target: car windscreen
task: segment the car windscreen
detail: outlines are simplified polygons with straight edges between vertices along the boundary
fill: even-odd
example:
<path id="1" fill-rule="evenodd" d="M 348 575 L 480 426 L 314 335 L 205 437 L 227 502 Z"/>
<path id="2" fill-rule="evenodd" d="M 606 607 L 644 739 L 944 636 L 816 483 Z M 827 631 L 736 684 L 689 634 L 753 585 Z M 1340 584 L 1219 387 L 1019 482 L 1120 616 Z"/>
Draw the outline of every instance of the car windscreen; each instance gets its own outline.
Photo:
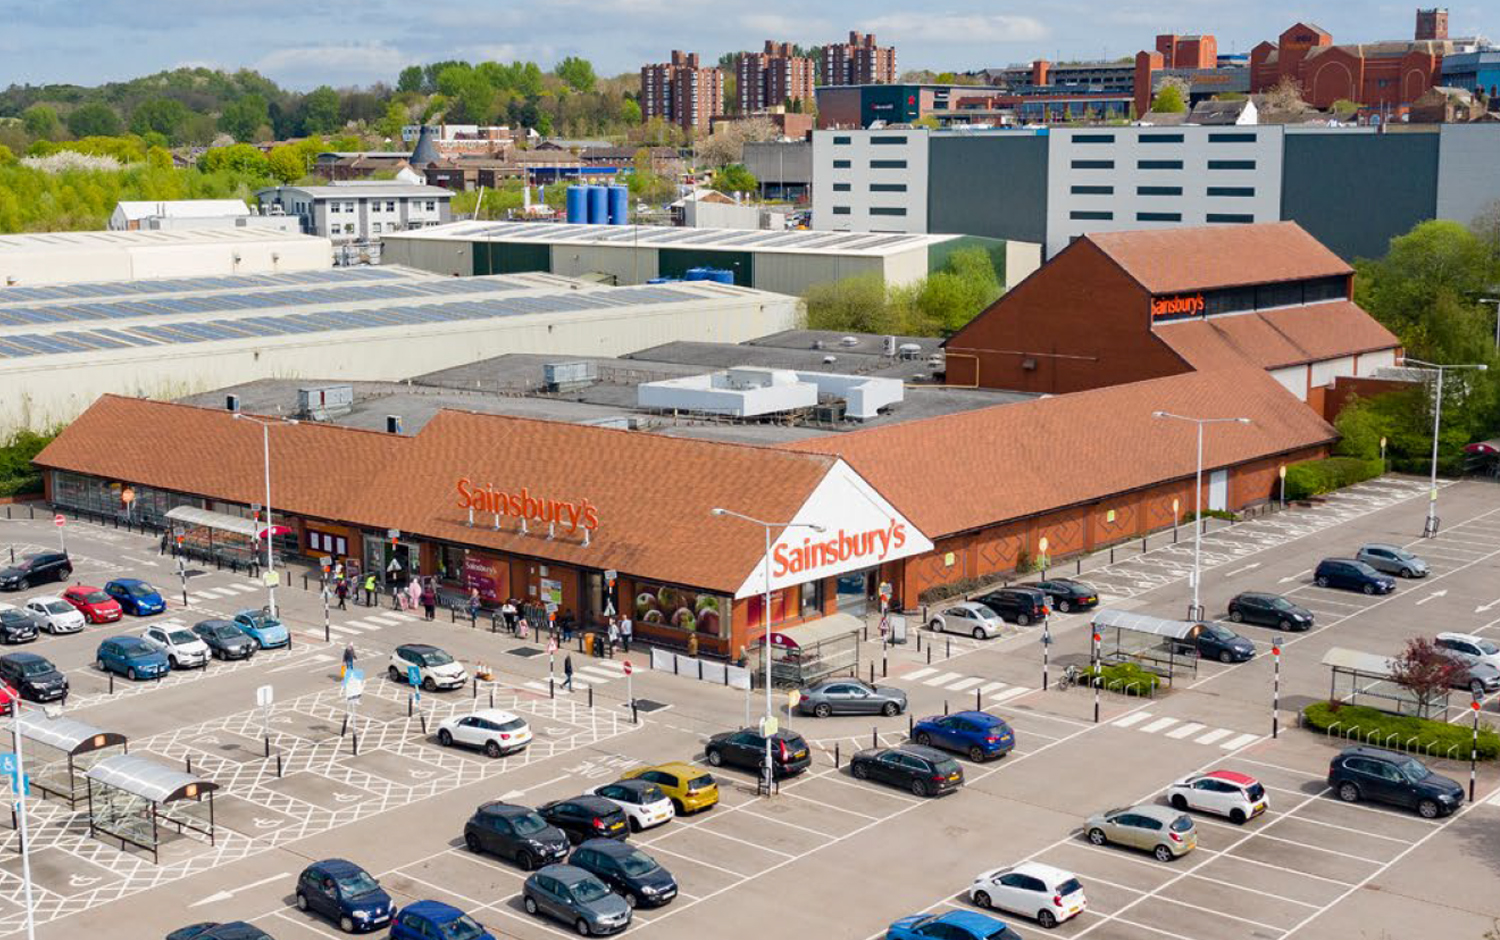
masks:
<path id="1" fill-rule="evenodd" d="M 209 628 L 213 636 L 221 640 L 229 641 L 243 636 L 243 632 L 235 627 L 226 624 Z"/>
<path id="2" fill-rule="evenodd" d="M 123 655 L 129 658 L 138 658 L 152 655 L 154 651 L 150 646 L 139 640 L 127 642 L 121 641 L 120 648 Z"/>
<path id="3" fill-rule="evenodd" d="M 439 934 L 443 940 L 477 940 L 485 935 L 484 930 L 466 914 L 462 914 L 453 920 L 438 925 Z"/>
<path id="4" fill-rule="evenodd" d="M 1408 759 L 1397 766 L 1398 768 L 1409 781 L 1415 783 L 1423 780 L 1431 774 L 1430 770 L 1422 764 L 1414 759 Z"/>
<path id="5" fill-rule="evenodd" d="M 638 790 L 641 803 L 651 803 L 658 802 L 666 798 L 662 790 L 654 785 L 652 785 Z"/>
<path id="6" fill-rule="evenodd" d="M 1284 611 L 1295 609 L 1295 605 L 1284 597 L 1277 596 L 1269 599 L 1270 606 L 1275 609 Z"/>
<path id="7" fill-rule="evenodd" d="M 548 823 L 538 814 L 533 811 L 522 815 L 509 817 L 508 821 L 516 834 L 522 836 L 533 835 L 542 831 L 548 827 Z"/>
<path id="8" fill-rule="evenodd" d="M 1172 822 L 1170 828 L 1176 832 L 1185 832 L 1193 829 L 1193 821 L 1187 816 L 1183 815 L 1175 818 Z"/>
<path id="9" fill-rule="evenodd" d="M 1082 890 L 1082 884 L 1075 878 L 1070 878 L 1058 885 L 1056 890 L 1059 895 L 1066 896 Z"/>
<path id="10" fill-rule="evenodd" d="M 1353 568 L 1360 574 L 1369 577 L 1378 577 L 1378 572 L 1371 566 L 1363 562 L 1356 561 L 1351 563 Z"/>
<path id="11" fill-rule="evenodd" d="M 1245 788 L 1245 793 L 1252 802 L 1261 800 L 1265 796 L 1265 791 L 1262 785 L 1257 782 L 1252 784 Z"/>
<path id="12" fill-rule="evenodd" d="M 570 888 L 575 900 L 581 903 L 587 903 L 599 900 L 610 893 L 603 883 L 595 879 L 585 879 L 572 884 Z"/>
<path id="13" fill-rule="evenodd" d="M 47 660 L 39 659 L 24 662 L 21 666 L 22 674 L 26 676 L 37 676 L 46 674 L 54 671 L 55 667 Z"/>
<path id="14" fill-rule="evenodd" d="M 127 590 L 132 596 L 142 598 L 149 597 L 157 593 L 149 584 L 143 582 L 128 586 Z"/>
<path id="15" fill-rule="evenodd" d="M 240 614 L 237 619 L 242 619 L 253 627 L 259 628 L 265 626 L 268 618 L 264 611 L 254 611 Z"/>
<path id="16" fill-rule="evenodd" d="M 1489 656 L 1493 656 L 1500 653 L 1500 647 L 1488 640 L 1480 639 L 1474 643 L 1483 654 Z"/>
<path id="17" fill-rule="evenodd" d="M 94 604 L 104 603 L 111 600 L 110 596 L 102 590 L 95 590 L 83 595 L 83 601 L 87 603 Z"/>
<path id="18" fill-rule="evenodd" d="M 369 874 L 361 870 L 339 876 L 336 880 L 340 892 L 344 897 L 353 898 L 358 898 L 378 890 L 378 884 Z"/>
<path id="19" fill-rule="evenodd" d="M 715 780 L 711 775 L 706 774 L 689 780 L 686 789 L 695 790 L 706 788 L 715 785 Z"/>
<path id="20" fill-rule="evenodd" d="M 620 856 L 616 859 L 624 873 L 631 877 L 637 877 L 645 875 L 655 870 L 659 867 L 658 863 L 643 852 L 634 851 Z"/>
<path id="21" fill-rule="evenodd" d="M 197 637 L 187 630 L 173 630 L 168 635 L 171 641 L 175 644 L 188 644 L 196 641 Z"/>
<path id="22" fill-rule="evenodd" d="M 53 614 L 63 614 L 73 612 L 74 608 L 70 605 L 63 601 L 53 601 L 43 605 L 46 611 Z"/>
<path id="23" fill-rule="evenodd" d="M 1210 624 L 1206 626 L 1205 632 L 1222 641 L 1228 641 L 1236 638 L 1237 634 L 1220 625 L 1214 624 Z"/>
<path id="24" fill-rule="evenodd" d="M 6 610 L 0 612 L 0 622 L 9 625 L 29 625 L 31 622 L 30 618 L 23 612 L 19 610 Z"/>
<path id="25" fill-rule="evenodd" d="M 440 650 L 431 650 L 433 651 L 419 653 L 418 655 L 423 665 L 431 667 L 447 665 L 455 661 L 453 657 L 444 651 Z"/>
<path id="26" fill-rule="evenodd" d="M 1391 553 L 1393 557 L 1400 561 L 1407 562 L 1416 561 L 1416 556 L 1411 553 L 1401 549 L 1391 549 Z"/>

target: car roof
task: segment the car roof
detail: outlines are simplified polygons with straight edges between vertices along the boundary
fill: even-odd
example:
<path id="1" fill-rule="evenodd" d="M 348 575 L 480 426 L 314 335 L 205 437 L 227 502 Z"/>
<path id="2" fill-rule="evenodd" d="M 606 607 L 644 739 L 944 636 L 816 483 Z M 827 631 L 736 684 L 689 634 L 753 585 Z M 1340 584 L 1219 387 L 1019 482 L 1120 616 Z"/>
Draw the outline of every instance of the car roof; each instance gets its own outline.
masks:
<path id="1" fill-rule="evenodd" d="M 65 589 L 65 593 L 70 592 L 78 592 L 99 591 L 103 589 L 97 586 L 82 584 L 75 584 L 69 586 Z"/>
<path id="2" fill-rule="evenodd" d="M 194 625 L 195 627 L 204 626 L 210 626 L 215 627 L 226 626 L 238 629 L 238 625 L 231 620 L 219 618 L 211 618 L 200 621 Z"/>
<path id="3" fill-rule="evenodd" d="M 556 878 L 567 884 L 572 884 L 586 880 L 594 880 L 594 876 L 589 872 L 579 867 L 567 864 L 552 864 L 539 869 L 536 874 L 545 875 Z"/>
<path id="4" fill-rule="evenodd" d="M 1366 745 L 1353 745 L 1340 752 L 1340 757 L 1361 756 L 1399 762 L 1405 760 L 1408 756 L 1393 751 Z"/>
<path id="5" fill-rule="evenodd" d="M 466 716 L 455 715 L 454 718 L 465 717 L 476 717 L 501 723 L 507 722 L 519 718 L 513 713 L 500 708 L 488 709 L 475 710 Z"/>
<path id="6" fill-rule="evenodd" d="M 508 803 L 502 800 L 488 801 L 480 805 L 477 811 L 488 814 L 506 816 L 517 816 L 534 812 L 530 807 L 518 804 Z"/>
<path id="7" fill-rule="evenodd" d="M 106 642 L 113 641 L 117 642 L 144 645 L 144 641 L 140 636 L 124 634 L 107 637 L 100 642 Z"/>
<path id="8" fill-rule="evenodd" d="M 603 838 L 592 838 L 585 840 L 579 844 L 578 848 L 587 847 L 607 855 L 620 857 L 629 855 L 634 852 L 640 851 L 639 847 L 633 844 L 618 840 Z"/>
<path id="9" fill-rule="evenodd" d="M 1371 542 L 1362 544 L 1361 550 L 1376 548 L 1393 551 L 1404 552 L 1405 550 L 1398 546 L 1388 543 Z"/>
<path id="10" fill-rule="evenodd" d="M 423 643 L 409 643 L 400 645 L 395 649 L 400 650 L 406 650 L 414 652 L 427 652 L 440 651 L 440 649 L 434 645 Z"/>
<path id="11" fill-rule="evenodd" d="M 465 913 L 453 906 L 440 901 L 432 900 L 418 900 L 401 909 L 403 913 L 412 913 L 440 923 L 455 919 Z"/>
<path id="12" fill-rule="evenodd" d="M 1436 634 L 1436 639 L 1457 640 L 1474 643 L 1478 643 L 1486 639 L 1477 635 L 1453 632 L 1443 632 Z"/>
<path id="13" fill-rule="evenodd" d="M 354 863 L 341 858 L 332 858 L 315 862 L 309 867 L 329 875 L 350 874 L 364 871 L 361 867 Z"/>
<path id="14" fill-rule="evenodd" d="M 993 612 L 980 601 L 960 601 L 950 606 L 956 607 L 984 613 L 989 616 L 993 616 Z"/>
<path id="15" fill-rule="evenodd" d="M 652 781 L 647 781 L 636 778 L 618 780 L 600 786 L 619 786 L 642 791 L 658 785 Z"/>
<path id="16" fill-rule="evenodd" d="M 118 578 L 112 580 L 110 583 L 127 586 L 132 585 L 141 585 L 146 583 L 143 580 L 135 578 Z"/>
<path id="17" fill-rule="evenodd" d="M 658 770 L 682 776 L 707 774 L 711 773 L 707 768 L 685 761 L 669 761 L 663 763 L 639 767 L 630 769 L 634 773 L 639 773 L 651 770 Z"/>
<path id="18" fill-rule="evenodd" d="M 1009 869 L 1014 873 L 1023 874 L 1038 878 L 1051 887 L 1076 877 L 1074 874 L 1063 869 L 1037 862 L 1026 861 L 1018 864 Z"/>
<path id="19" fill-rule="evenodd" d="M 960 717 L 984 724 L 993 725 L 1002 725 L 1007 724 L 1003 719 L 983 711 L 971 710 L 965 710 L 952 713 L 951 717 Z"/>
<path id="20" fill-rule="evenodd" d="M 57 595 L 37 595 L 27 598 L 28 602 L 35 601 L 45 602 L 62 601 L 61 597 Z"/>
<path id="21" fill-rule="evenodd" d="M 43 656 L 29 652 L 16 652 L 4 654 L 0 659 L 18 663 L 22 663 L 39 661 L 48 662 Z"/>
<path id="22" fill-rule="evenodd" d="M 1003 926 L 1004 922 L 988 915 L 973 911 L 961 910 L 953 910 L 938 916 L 935 921 L 941 923 L 950 924 L 967 929 L 983 937 L 987 937 L 997 931 L 997 925 Z"/>
<path id="23" fill-rule="evenodd" d="M 1165 822 L 1169 822 L 1185 814 L 1173 808 L 1157 804 L 1141 804 L 1136 806 L 1128 807 L 1125 811 L 1147 816 Z"/>
<path id="24" fill-rule="evenodd" d="M 894 751 L 901 752 L 934 762 L 950 759 L 950 755 L 938 749 L 928 746 L 913 744 L 903 744 L 893 748 L 881 749 L 885 751 Z"/>
<path id="25" fill-rule="evenodd" d="M 1203 774 L 1204 777 L 1212 778 L 1247 787 L 1258 783 L 1257 779 L 1249 775 L 1235 771 L 1223 770 L 1216 770 Z"/>

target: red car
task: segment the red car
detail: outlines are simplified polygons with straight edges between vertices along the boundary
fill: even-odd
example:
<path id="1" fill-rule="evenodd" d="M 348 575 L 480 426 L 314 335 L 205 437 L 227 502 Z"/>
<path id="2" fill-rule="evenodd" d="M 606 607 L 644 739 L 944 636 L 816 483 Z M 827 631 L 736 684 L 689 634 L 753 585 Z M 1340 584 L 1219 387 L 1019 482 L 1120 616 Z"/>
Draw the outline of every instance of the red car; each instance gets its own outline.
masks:
<path id="1" fill-rule="evenodd" d="M 99 587 L 80 585 L 76 585 L 66 589 L 61 595 L 63 599 L 81 612 L 90 623 L 106 623 L 121 620 L 122 610 L 119 604 Z"/>

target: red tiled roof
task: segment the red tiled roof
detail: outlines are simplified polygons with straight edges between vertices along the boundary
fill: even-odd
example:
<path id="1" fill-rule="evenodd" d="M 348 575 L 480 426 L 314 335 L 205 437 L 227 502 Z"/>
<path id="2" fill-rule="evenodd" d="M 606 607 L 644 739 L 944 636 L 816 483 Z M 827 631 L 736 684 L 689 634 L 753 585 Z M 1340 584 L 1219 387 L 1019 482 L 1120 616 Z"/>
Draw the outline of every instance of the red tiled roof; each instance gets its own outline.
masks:
<path id="1" fill-rule="evenodd" d="M 1264 371 L 1240 363 L 1210 372 L 1195 372 L 788 444 L 789 449 L 840 455 L 923 532 L 933 539 L 1008 519 L 1020 518 L 1190 476 L 1195 472 L 1194 429 L 1188 423 L 1152 418 L 1156 409 L 1203 417 L 1250 417 L 1252 425 L 1217 428 L 1205 437 L 1205 468 L 1215 468 L 1326 443 L 1337 437 L 1332 427 Z"/>
<path id="2" fill-rule="evenodd" d="M 1154 332 L 1195 369 L 1206 370 L 1248 362 L 1269 369 L 1400 347 L 1399 339 L 1356 304 L 1347 300 L 1167 323 L 1154 326 Z"/>
<path id="3" fill-rule="evenodd" d="M 1152 294 L 1167 294 L 1353 273 L 1351 267 L 1294 222 L 1267 223 L 1090 233 L 1085 236 Z"/>

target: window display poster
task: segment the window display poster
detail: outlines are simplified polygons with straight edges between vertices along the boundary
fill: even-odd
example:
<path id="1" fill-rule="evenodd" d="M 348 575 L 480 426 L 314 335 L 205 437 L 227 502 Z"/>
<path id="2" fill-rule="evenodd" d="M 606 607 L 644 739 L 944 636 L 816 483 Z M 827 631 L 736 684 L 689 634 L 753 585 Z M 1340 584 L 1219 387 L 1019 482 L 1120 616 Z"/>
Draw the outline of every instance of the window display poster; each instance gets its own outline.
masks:
<path id="1" fill-rule="evenodd" d="M 696 632 L 715 637 L 720 636 L 722 598 L 709 594 L 698 594 L 681 588 L 638 582 L 636 586 L 633 613 L 636 623 L 669 625 L 685 632 Z"/>
<path id="2" fill-rule="evenodd" d="M 563 586 L 561 581 L 547 578 L 541 578 L 541 595 L 544 602 L 560 607 L 563 602 Z"/>
<path id="3" fill-rule="evenodd" d="M 463 575 L 463 582 L 466 589 L 472 590 L 477 589 L 482 603 L 488 606 L 499 606 L 509 595 L 509 563 L 502 559 L 470 551 L 464 556 Z"/>

